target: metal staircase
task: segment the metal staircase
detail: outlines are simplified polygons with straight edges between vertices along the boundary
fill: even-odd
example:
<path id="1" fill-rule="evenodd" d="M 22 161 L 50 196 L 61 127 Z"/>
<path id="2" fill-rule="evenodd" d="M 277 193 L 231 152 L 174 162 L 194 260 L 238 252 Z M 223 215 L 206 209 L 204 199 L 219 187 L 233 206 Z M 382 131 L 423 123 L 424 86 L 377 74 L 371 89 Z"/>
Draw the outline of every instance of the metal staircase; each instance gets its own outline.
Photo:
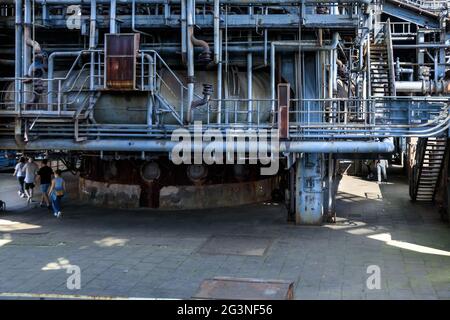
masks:
<path id="1" fill-rule="evenodd" d="M 373 38 L 370 45 L 370 93 L 372 97 L 395 96 L 395 79 L 393 67 L 392 46 L 390 31 L 390 23 L 388 21 Z"/>
<path id="2" fill-rule="evenodd" d="M 420 201 L 433 201 L 436 191 L 444 163 L 447 147 L 447 138 L 445 137 L 441 138 L 432 137 L 428 138 L 421 138 L 417 145 L 418 152 L 416 155 L 416 164 L 414 170 L 414 190 L 412 196 L 413 200 Z"/>

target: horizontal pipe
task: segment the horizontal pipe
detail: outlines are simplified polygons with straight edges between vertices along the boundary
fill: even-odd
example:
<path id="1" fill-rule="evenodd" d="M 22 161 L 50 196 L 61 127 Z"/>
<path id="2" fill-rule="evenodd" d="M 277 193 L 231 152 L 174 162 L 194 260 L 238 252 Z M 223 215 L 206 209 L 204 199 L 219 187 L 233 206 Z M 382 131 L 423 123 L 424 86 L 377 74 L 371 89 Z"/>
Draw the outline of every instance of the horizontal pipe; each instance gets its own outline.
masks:
<path id="1" fill-rule="evenodd" d="M 289 4 L 287 3 L 298 4 L 304 2 L 308 4 L 322 4 L 333 3 L 338 4 L 349 3 L 370 4 L 371 0 L 253 0 L 248 2 L 241 0 L 222 0 L 221 3 L 224 4 L 255 5 L 268 4 Z M 91 2 L 88 0 L 33 0 L 37 4 L 59 4 L 57 5 L 66 4 L 88 4 Z M 168 0 L 135 0 L 135 3 L 142 4 L 165 4 Z M 116 4 L 131 4 L 133 0 L 116 0 Z M 197 0 L 196 3 L 201 4 L 211 4 L 211 0 Z M 97 0 L 97 3 L 102 4 L 110 4 L 111 0 Z M 15 0 L 2 0 L 3 3 L 13 4 Z M 179 4 L 182 0 L 171 0 L 170 3 Z"/>
<path id="2" fill-rule="evenodd" d="M 397 45 L 393 45 L 393 48 L 396 49 L 412 49 L 431 48 L 450 48 L 450 44 L 438 44 L 426 43 L 424 44 L 409 44 Z"/>
<path id="3" fill-rule="evenodd" d="M 142 151 L 149 152 L 171 152 L 178 142 L 167 140 L 90 140 L 78 143 L 71 140 L 41 140 L 31 141 L 23 146 L 19 146 L 12 140 L 5 140 L 0 140 L 0 145 L 2 149 L 39 150 L 62 150 L 85 151 L 115 151 L 138 152 Z M 374 141 L 302 141 L 280 142 L 279 149 L 270 143 L 262 142 L 258 143 L 258 148 L 282 152 L 309 153 L 389 153 L 394 151 L 394 145 L 391 139 L 386 139 L 380 142 Z M 217 142 L 203 143 L 201 147 L 203 151 L 207 145 L 209 147 L 214 146 L 216 150 L 221 150 L 225 151 L 226 143 Z M 248 143 L 239 142 L 235 142 L 233 152 L 244 150 L 248 151 Z M 193 147 L 194 150 L 199 150 L 200 146 L 197 148 Z"/>
<path id="4" fill-rule="evenodd" d="M 397 92 L 415 93 L 430 94 L 446 94 L 450 93 L 450 81 L 441 80 L 436 82 L 432 80 L 425 80 L 421 81 L 395 81 L 395 87 Z"/>

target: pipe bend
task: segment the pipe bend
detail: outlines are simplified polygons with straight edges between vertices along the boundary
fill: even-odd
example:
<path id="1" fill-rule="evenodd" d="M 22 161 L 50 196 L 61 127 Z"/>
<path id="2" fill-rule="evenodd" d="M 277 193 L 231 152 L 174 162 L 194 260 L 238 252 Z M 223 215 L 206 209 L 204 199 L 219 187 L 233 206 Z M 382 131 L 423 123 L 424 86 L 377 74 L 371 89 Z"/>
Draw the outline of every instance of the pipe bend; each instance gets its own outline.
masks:
<path id="1" fill-rule="evenodd" d="M 201 62 L 210 63 L 212 60 L 211 55 L 211 51 L 209 45 L 206 41 L 198 39 L 194 36 L 193 30 L 191 30 L 190 33 L 190 37 L 191 43 L 195 46 L 199 46 L 203 48 L 203 50 L 199 55 L 198 60 Z"/>
<path id="2" fill-rule="evenodd" d="M 39 43 L 37 41 L 33 40 L 30 38 L 29 37 L 26 41 L 26 44 L 31 47 L 32 47 L 35 53 L 39 53 L 41 52 L 41 48 Z"/>

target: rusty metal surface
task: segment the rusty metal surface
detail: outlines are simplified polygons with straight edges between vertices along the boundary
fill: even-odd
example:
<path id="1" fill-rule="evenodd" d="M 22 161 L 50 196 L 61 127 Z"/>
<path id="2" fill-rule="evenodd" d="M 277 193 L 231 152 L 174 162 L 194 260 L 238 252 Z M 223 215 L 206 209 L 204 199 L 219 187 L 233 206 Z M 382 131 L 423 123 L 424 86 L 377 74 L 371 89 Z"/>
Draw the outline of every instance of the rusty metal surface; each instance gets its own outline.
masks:
<path id="1" fill-rule="evenodd" d="M 287 83 L 278 84 L 278 121 L 279 135 L 281 139 L 285 139 L 289 138 L 289 112 L 290 90 L 290 85 Z"/>
<path id="2" fill-rule="evenodd" d="M 105 55 L 106 77 L 106 86 L 108 89 L 123 90 L 132 90 L 135 88 L 136 76 L 136 59 L 139 46 L 139 36 L 136 34 L 106 34 L 105 37 L 106 51 Z"/>
<path id="3" fill-rule="evenodd" d="M 243 278 L 221 277 L 216 277 L 212 279 L 207 279 L 202 282 L 198 291 L 193 297 L 195 299 L 222 299 L 226 300 L 230 299 L 247 300 L 291 300 L 294 298 L 293 291 L 293 282 L 281 280 L 273 280 L 255 279 Z"/>

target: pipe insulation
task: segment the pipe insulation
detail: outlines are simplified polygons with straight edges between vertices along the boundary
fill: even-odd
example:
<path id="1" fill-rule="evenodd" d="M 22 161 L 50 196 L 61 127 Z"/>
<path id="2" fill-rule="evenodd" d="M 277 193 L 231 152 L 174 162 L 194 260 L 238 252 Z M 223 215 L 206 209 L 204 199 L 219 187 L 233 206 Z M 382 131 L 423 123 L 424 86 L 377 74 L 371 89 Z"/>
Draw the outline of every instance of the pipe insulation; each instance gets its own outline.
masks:
<path id="1" fill-rule="evenodd" d="M 97 151 L 158 152 L 171 152 L 176 145 L 181 142 L 166 140 L 91 140 L 81 142 L 76 142 L 72 140 L 57 140 L 43 139 L 41 140 L 31 141 L 20 147 L 24 150 L 46 150 L 50 149 L 57 150 L 92 151 Z M 268 150 L 276 153 L 280 152 L 311 153 L 390 153 L 395 150 L 392 138 L 387 138 L 382 141 L 302 141 L 280 142 L 279 145 L 264 142 L 258 143 L 259 150 Z M 205 148 L 226 151 L 226 142 L 214 141 L 215 142 L 205 143 L 198 145 L 191 143 L 191 149 L 194 151 L 203 151 Z M 235 141 L 233 151 L 236 152 L 249 151 L 249 144 L 241 141 Z M 8 140 L 0 140 L 0 144 L 3 149 L 17 149 L 18 147 L 14 141 Z"/>

